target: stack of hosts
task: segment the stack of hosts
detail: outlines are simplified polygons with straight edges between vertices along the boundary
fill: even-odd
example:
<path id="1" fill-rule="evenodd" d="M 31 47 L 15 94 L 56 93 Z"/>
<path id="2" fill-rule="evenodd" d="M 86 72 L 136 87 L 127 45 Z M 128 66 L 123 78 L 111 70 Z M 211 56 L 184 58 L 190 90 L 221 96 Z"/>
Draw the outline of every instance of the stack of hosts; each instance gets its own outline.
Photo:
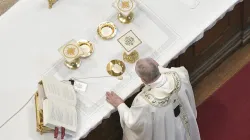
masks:
<path id="1" fill-rule="evenodd" d="M 125 105 L 123 100 L 113 92 L 106 92 L 107 101 L 111 104 L 117 108 L 120 115 L 120 122 L 123 129 L 123 140 L 200 140 L 199 130 L 197 124 L 196 120 L 197 114 L 193 92 L 192 87 L 189 80 L 189 76 L 187 71 L 184 67 L 176 68 L 171 68 L 171 69 L 160 67 L 157 62 L 150 58 L 145 58 L 137 61 L 135 70 L 137 74 L 141 79 L 145 85 L 141 92 L 136 96 L 130 109 Z"/>

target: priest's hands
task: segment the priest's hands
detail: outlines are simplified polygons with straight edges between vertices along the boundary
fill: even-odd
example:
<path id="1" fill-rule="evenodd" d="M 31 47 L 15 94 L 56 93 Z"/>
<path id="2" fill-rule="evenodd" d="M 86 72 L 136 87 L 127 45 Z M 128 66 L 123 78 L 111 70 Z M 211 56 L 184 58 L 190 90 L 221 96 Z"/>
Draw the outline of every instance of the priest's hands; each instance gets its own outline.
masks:
<path id="1" fill-rule="evenodd" d="M 106 99 L 109 103 L 115 107 L 117 107 L 121 104 L 125 102 L 116 94 L 112 91 L 110 92 L 106 92 Z"/>

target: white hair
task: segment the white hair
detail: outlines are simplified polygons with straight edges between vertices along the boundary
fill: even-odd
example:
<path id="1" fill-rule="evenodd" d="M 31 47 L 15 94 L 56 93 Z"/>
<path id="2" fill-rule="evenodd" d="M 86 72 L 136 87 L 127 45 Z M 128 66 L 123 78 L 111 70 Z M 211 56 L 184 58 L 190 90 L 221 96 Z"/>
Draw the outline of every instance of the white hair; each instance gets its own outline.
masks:
<path id="1" fill-rule="evenodd" d="M 136 64 L 135 69 L 138 76 L 143 79 L 146 83 L 150 83 L 153 82 L 161 75 L 159 71 L 158 66 L 152 58 L 142 58 L 144 59 L 139 59 Z"/>

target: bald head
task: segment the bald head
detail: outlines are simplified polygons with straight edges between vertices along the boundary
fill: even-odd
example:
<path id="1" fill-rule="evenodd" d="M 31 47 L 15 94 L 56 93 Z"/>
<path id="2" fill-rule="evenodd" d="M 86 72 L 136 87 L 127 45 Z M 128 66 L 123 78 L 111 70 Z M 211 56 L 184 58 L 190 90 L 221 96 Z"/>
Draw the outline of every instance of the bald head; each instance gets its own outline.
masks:
<path id="1" fill-rule="evenodd" d="M 139 59 L 136 64 L 135 69 L 136 72 L 138 76 L 142 79 L 144 83 L 148 84 L 153 82 L 158 79 L 160 75 L 161 75 L 159 71 L 157 62 L 155 61 L 151 58 L 142 58 L 144 59 Z"/>

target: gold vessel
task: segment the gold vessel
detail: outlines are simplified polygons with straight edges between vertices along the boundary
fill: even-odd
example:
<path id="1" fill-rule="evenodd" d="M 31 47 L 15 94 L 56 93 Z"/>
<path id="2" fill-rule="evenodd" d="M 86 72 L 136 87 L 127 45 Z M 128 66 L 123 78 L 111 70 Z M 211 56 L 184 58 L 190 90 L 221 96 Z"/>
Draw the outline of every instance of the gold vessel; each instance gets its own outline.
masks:
<path id="1" fill-rule="evenodd" d="M 87 46 L 89 51 L 87 52 L 81 51 L 83 52 L 80 56 L 80 57 L 85 58 L 90 56 L 90 54 L 91 56 L 94 51 L 94 48 L 92 43 L 90 41 L 84 40 L 79 40 L 77 43 L 78 47 L 83 50 L 86 48 L 83 48 Z"/>
<path id="2" fill-rule="evenodd" d="M 126 68 L 124 63 L 122 61 L 118 60 L 111 60 L 107 65 L 106 69 L 108 73 L 112 76 L 120 76 L 124 73 Z"/>
<path id="3" fill-rule="evenodd" d="M 121 13 L 118 14 L 118 17 L 117 17 L 120 22 L 124 24 L 128 24 L 132 22 L 134 18 L 134 15 L 132 11 L 128 16 L 125 16 Z"/>
<path id="4" fill-rule="evenodd" d="M 53 5 L 58 1 L 56 0 L 48 0 L 49 8 L 50 9 L 51 9 Z"/>
<path id="5" fill-rule="evenodd" d="M 64 62 L 65 66 L 66 66 L 71 69 L 74 70 L 75 70 L 80 67 L 81 63 L 81 62 L 80 58 L 77 58 L 71 62 L 66 61 Z"/>
<path id="6" fill-rule="evenodd" d="M 105 40 L 111 39 L 115 37 L 117 30 L 115 25 L 111 22 L 104 22 L 100 24 L 99 25 L 97 29 L 97 32 L 100 37 Z M 102 33 L 102 32 L 104 28 L 108 28 L 111 29 L 112 32 L 110 34 L 106 35 Z"/>
<path id="7" fill-rule="evenodd" d="M 139 53 L 135 50 L 133 51 L 129 54 L 128 55 L 125 51 L 123 54 L 123 60 L 126 62 L 131 63 L 135 63 L 139 58 Z"/>

